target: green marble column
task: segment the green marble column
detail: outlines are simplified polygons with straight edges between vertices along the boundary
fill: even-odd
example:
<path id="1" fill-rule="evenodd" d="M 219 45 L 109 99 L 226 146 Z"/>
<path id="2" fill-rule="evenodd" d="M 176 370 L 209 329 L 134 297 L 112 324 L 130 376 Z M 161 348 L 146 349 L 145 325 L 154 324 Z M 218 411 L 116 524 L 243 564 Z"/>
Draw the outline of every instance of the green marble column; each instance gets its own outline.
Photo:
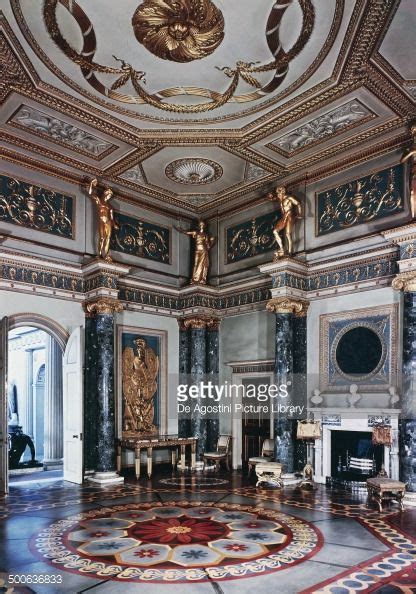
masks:
<path id="1" fill-rule="evenodd" d="M 306 390 L 306 317 L 308 306 L 308 302 L 287 297 L 272 298 L 267 305 L 267 310 L 275 313 L 276 317 L 275 383 L 279 386 L 284 385 L 288 386 L 289 397 L 285 400 L 283 404 L 303 404 L 306 410 L 307 397 Z M 274 421 L 275 445 L 275 460 L 284 464 L 284 473 L 291 473 L 304 467 L 305 456 L 300 446 L 296 442 L 296 418 L 285 413 L 276 413 Z"/>

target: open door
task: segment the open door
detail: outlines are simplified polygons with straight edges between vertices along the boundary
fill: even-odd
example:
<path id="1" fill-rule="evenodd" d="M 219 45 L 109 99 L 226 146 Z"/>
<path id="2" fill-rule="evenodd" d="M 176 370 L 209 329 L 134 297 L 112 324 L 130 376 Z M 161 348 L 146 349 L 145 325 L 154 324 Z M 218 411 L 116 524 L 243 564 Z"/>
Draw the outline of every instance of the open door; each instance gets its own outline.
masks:
<path id="1" fill-rule="evenodd" d="M 64 480 L 79 484 L 83 483 L 83 328 L 77 327 L 69 338 L 63 357 L 63 426 L 64 460 L 63 464 L 64 474 Z"/>
<path id="2" fill-rule="evenodd" d="M 7 400 L 7 367 L 8 345 L 8 317 L 3 317 L 0 322 L 0 494 L 8 494 L 8 429 Z"/>

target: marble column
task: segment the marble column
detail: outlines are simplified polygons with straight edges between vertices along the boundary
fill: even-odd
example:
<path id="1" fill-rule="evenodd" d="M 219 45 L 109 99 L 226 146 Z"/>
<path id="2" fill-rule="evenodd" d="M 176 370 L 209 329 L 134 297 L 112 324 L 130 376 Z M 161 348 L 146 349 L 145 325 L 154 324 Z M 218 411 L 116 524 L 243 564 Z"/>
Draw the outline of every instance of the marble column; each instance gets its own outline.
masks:
<path id="1" fill-rule="evenodd" d="M 115 313 L 122 310 L 122 306 L 117 300 L 108 298 L 101 298 L 93 302 L 86 303 L 85 308 L 87 319 L 87 344 L 90 351 L 86 353 L 85 386 L 90 391 L 85 402 L 89 404 L 94 403 L 93 407 L 86 407 L 85 413 L 86 449 L 90 447 L 92 451 L 89 457 L 89 465 L 94 464 L 95 473 L 89 480 L 101 484 L 123 482 L 124 479 L 116 474 L 116 454 L 115 433 L 116 429 L 114 377 L 114 367 Z"/>
<path id="2" fill-rule="evenodd" d="M 180 339 L 181 343 L 180 356 L 180 365 L 181 383 L 192 385 L 197 385 L 201 382 L 207 383 L 210 379 L 213 383 L 217 381 L 219 360 L 219 344 L 218 335 L 219 321 L 215 319 L 202 317 L 192 317 L 180 321 Z M 189 419 L 179 419 L 179 434 L 184 437 L 191 435 L 198 438 L 197 449 L 197 460 L 202 459 L 202 454 L 216 444 L 218 433 L 219 422 L 218 418 L 208 419 L 199 412 L 194 410 L 194 405 L 198 402 L 194 399 L 191 403 L 193 413 Z"/>
<path id="3" fill-rule="evenodd" d="M 399 426 L 400 470 L 400 480 L 406 483 L 408 492 L 416 493 L 416 371 L 416 271 L 400 273 L 393 281 L 393 288 L 404 291 L 403 306 L 403 352 L 401 418 Z"/>
<path id="4" fill-rule="evenodd" d="M 63 450 L 63 402 L 62 351 L 55 339 L 49 336 L 47 341 L 46 358 L 46 379 L 45 386 L 44 417 L 45 421 L 44 428 L 44 458 L 43 462 L 46 469 L 62 466 Z"/>
<path id="5" fill-rule="evenodd" d="M 275 363 L 275 381 L 278 386 L 284 385 L 288 386 L 289 397 L 281 402 L 285 404 L 304 404 L 306 408 L 306 317 L 308 302 L 288 297 L 278 297 L 270 300 L 267 305 L 267 310 L 276 313 L 276 340 Z M 284 464 L 284 473 L 291 473 L 299 469 L 303 461 L 295 460 L 295 451 L 296 419 L 285 413 L 277 412 L 274 421 L 275 445 L 275 460 Z M 303 323 L 297 322 L 296 317 L 305 319 Z"/>

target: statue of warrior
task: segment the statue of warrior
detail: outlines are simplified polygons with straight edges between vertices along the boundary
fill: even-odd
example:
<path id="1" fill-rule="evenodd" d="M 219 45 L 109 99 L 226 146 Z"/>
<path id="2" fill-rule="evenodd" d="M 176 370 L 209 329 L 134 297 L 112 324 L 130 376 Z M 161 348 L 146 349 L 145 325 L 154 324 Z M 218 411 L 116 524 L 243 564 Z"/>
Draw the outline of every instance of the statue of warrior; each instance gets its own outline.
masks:
<path id="1" fill-rule="evenodd" d="M 293 233 L 296 220 L 302 216 L 302 210 L 300 202 L 295 198 L 287 194 L 284 185 L 276 188 L 275 193 L 268 193 L 267 198 L 271 200 L 277 200 L 279 204 L 282 216 L 277 222 L 273 229 L 273 233 L 279 249 L 275 252 L 275 259 L 283 257 L 287 255 L 291 256 L 293 252 Z M 280 233 L 283 232 L 283 239 Z"/>
<path id="2" fill-rule="evenodd" d="M 95 177 L 89 184 L 86 191 L 95 203 L 97 208 L 98 220 L 99 241 L 98 242 L 98 253 L 99 257 L 111 262 L 112 260 L 109 254 L 110 242 L 113 229 L 117 229 L 118 227 L 114 220 L 113 207 L 109 204 L 109 200 L 113 197 L 113 191 L 109 188 L 105 189 L 99 197 L 96 189 L 98 181 Z"/>

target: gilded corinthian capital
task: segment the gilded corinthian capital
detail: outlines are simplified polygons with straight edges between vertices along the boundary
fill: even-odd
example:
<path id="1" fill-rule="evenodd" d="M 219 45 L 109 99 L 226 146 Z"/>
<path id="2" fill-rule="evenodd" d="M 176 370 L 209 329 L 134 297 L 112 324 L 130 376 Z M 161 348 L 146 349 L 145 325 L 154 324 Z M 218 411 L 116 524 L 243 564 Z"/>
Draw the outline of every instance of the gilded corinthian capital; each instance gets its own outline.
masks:
<path id="1" fill-rule="evenodd" d="M 407 292 L 416 292 L 416 271 L 407 271 L 409 272 L 404 272 L 397 275 L 393 281 L 392 284 L 393 289 L 402 291 Z"/>
<path id="2" fill-rule="evenodd" d="M 289 313 L 293 314 L 297 317 L 301 317 L 306 316 L 309 306 L 309 302 L 305 300 L 300 299 L 296 299 L 289 297 L 278 297 L 270 299 L 266 306 L 267 311 L 278 313 Z"/>
<path id="3" fill-rule="evenodd" d="M 181 330 L 186 330 L 190 328 L 195 329 L 201 329 L 218 330 L 221 320 L 217 318 L 197 317 L 190 317 L 192 318 L 180 319 L 178 321 Z"/>
<path id="4" fill-rule="evenodd" d="M 123 310 L 123 305 L 120 301 L 110 298 L 104 297 L 98 299 L 94 301 L 90 301 L 83 304 L 83 307 L 87 317 L 94 317 L 97 315 L 114 314 Z"/>

